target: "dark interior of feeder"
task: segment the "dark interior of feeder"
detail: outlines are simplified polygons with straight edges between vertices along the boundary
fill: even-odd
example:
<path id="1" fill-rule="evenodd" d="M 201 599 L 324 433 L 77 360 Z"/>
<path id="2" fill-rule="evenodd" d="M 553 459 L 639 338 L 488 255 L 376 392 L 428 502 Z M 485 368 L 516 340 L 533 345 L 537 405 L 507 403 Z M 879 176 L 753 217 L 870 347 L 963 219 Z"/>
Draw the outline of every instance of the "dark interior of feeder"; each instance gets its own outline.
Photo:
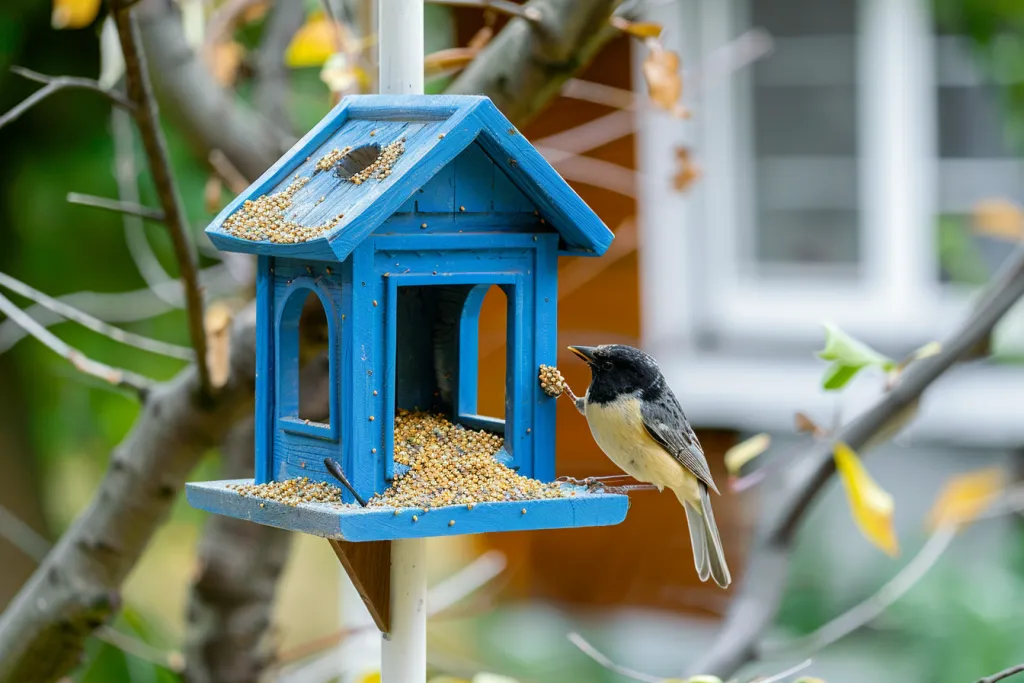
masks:
<path id="1" fill-rule="evenodd" d="M 460 339 L 462 314 L 470 294 L 477 285 L 399 286 L 396 334 L 396 409 L 436 411 L 445 415 L 454 422 L 462 422 L 456 403 L 460 376 L 460 353 L 469 353 L 473 356 L 462 361 L 476 369 L 476 381 L 466 378 L 467 389 L 474 389 L 479 401 L 474 412 L 478 415 L 503 420 L 505 415 L 506 360 L 505 315 L 498 315 L 502 322 L 501 329 L 486 336 L 480 336 L 479 322 L 465 332 L 476 337 L 477 344 L 467 344 L 468 339 Z M 484 305 L 507 310 L 507 297 L 499 286 L 491 286 L 484 298 Z M 480 361 L 486 356 L 490 361 L 486 366 Z M 500 391 L 495 391 L 493 383 L 499 384 Z"/>
<path id="2" fill-rule="evenodd" d="M 329 330 L 326 312 L 320 299 L 315 293 L 311 292 L 305 298 L 298 325 L 299 347 L 298 359 L 299 365 L 299 383 L 298 418 L 328 425 L 330 420 L 329 409 L 330 376 L 329 355 Z"/>
<path id="3" fill-rule="evenodd" d="M 370 166 L 379 158 L 381 151 L 380 145 L 373 143 L 355 148 L 350 151 L 340 159 L 335 167 L 335 173 L 339 178 L 346 179 L 356 175 Z"/>

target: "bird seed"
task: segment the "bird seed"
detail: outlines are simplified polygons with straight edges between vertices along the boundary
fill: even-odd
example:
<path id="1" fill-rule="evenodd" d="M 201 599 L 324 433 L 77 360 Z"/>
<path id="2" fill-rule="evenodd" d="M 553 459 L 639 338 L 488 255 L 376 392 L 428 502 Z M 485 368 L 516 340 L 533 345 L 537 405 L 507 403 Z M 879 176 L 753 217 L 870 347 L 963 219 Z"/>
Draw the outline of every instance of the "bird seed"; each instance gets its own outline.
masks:
<path id="1" fill-rule="evenodd" d="M 556 367 L 547 365 L 540 365 L 539 378 L 542 390 L 548 395 L 554 398 L 558 397 L 565 391 L 566 385 L 564 378 L 560 372 Z"/>
<path id="2" fill-rule="evenodd" d="M 274 501 L 293 507 L 303 503 L 342 503 L 342 490 L 334 485 L 324 482 L 312 481 L 307 477 L 301 477 L 282 481 L 278 481 L 261 484 L 229 484 L 228 488 L 237 491 L 240 495 L 250 497 Z"/>

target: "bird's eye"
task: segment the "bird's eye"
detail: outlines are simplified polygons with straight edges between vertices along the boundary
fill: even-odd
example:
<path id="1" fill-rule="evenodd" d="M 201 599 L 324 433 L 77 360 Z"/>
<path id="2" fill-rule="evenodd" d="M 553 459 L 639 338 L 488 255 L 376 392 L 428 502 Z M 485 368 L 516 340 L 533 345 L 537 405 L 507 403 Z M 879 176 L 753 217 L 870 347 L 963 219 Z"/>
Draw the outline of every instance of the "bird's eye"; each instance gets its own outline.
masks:
<path id="1" fill-rule="evenodd" d="M 602 365 L 605 370 L 611 370 L 613 367 L 613 363 L 610 361 L 605 361 Z"/>

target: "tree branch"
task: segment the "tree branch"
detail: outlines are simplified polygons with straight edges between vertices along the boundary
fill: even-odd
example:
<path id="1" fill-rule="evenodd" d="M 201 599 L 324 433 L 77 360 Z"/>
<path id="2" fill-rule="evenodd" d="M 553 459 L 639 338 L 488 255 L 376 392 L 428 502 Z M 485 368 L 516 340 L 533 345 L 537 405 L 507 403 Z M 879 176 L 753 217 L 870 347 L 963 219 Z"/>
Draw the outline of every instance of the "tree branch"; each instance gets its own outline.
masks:
<path id="1" fill-rule="evenodd" d="M 65 76 L 51 77 L 19 66 L 15 66 L 10 69 L 14 73 L 30 80 L 46 84 L 34 93 L 0 117 L 0 128 L 12 122 L 17 119 L 28 110 L 49 96 L 61 90 L 70 89 L 82 89 L 94 91 L 104 96 L 114 104 L 130 110 L 134 109 L 133 103 L 118 93 L 101 87 L 97 81 L 85 78 Z"/>
<path id="2" fill-rule="evenodd" d="M 258 109 L 281 130 L 292 131 L 292 125 L 287 106 L 289 89 L 289 75 L 284 62 L 284 54 L 291 40 L 303 24 L 305 17 L 305 7 L 303 3 L 286 0 L 276 0 L 268 17 L 262 41 L 256 56 L 256 76 L 255 101 Z"/>
<path id="3" fill-rule="evenodd" d="M 53 351 L 70 362 L 79 371 L 98 378 L 118 387 L 131 390 L 139 399 L 144 399 L 152 385 L 152 381 L 142 376 L 129 371 L 113 367 L 92 359 L 55 336 L 7 298 L 0 294 L 0 311 Z"/>
<path id="4" fill-rule="evenodd" d="M 201 400 L 195 365 L 190 366 L 170 382 L 154 386 L 132 430 L 112 453 L 110 465 L 92 501 L 0 617 L 0 682 L 32 683 L 57 680 L 77 666 L 86 638 L 109 619 L 119 607 L 119 587 L 140 556 L 154 532 L 166 517 L 186 477 L 206 452 L 220 444 L 236 419 L 251 410 L 254 384 L 255 310 L 252 305 L 235 318 L 232 331 L 231 369 L 227 383 L 210 402 Z"/>
<path id="5" fill-rule="evenodd" d="M 154 84 L 166 109 L 201 152 L 198 157 L 205 159 L 211 149 L 220 149 L 247 178 L 257 178 L 297 141 L 297 137 L 277 128 L 257 112 L 247 107 L 219 85 L 185 40 L 179 11 L 172 0 L 145 0 L 137 9 L 144 44 L 156 67 L 153 71 Z"/>
<path id="6" fill-rule="evenodd" d="M 789 555 L 795 533 L 808 508 L 834 472 L 833 446 L 840 441 L 859 451 L 882 432 L 936 380 L 955 364 L 982 339 L 986 337 L 1001 318 L 1024 294 L 1024 246 L 1020 246 L 977 300 L 970 314 L 942 345 L 941 353 L 916 362 L 906 369 L 894 387 L 871 407 L 829 439 L 816 443 L 802 456 L 795 458 L 777 495 L 782 504 L 776 514 L 765 521 L 745 571 L 745 579 L 732 603 L 718 638 L 696 670 L 726 678 L 744 664 L 757 656 L 757 644 L 774 617 L 780 604 L 788 572 Z"/>
<path id="7" fill-rule="evenodd" d="M 194 360 L 195 355 L 192 349 L 150 338 L 117 328 L 99 319 L 45 294 L 0 271 L 0 285 L 25 297 L 66 319 L 76 322 L 91 330 L 121 343 L 154 353 L 185 360 Z"/>
<path id="8" fill-rule="evenodd" d="M 134 115 L 148 160 L 150 170 L 165 218 L 165 224 L 171 239 L 184 289 L 190 337 L 196 356 L 196 367 L 199 389 L 202 395 L 208 397 L 212 391 L 207 359 L 202 294 L 198 279 L 198 261 L 194 245 L 189 238 L 189 228 L 181 200 L 171 168 L 166 143 L 160 126 L 156 100 L 152 92 L 144 54 L 141 44 L 137 22 L 132 11 L 123 6 L 123 0 L 112 0 L 111 5 L 124 55 L 128 97 L 135 105 Z"/>
<path id="9" fill-rule="evenodd" d="M 198 552 L 199 571 L 191 586 L 188 609 L 188 625 L 184 648 L 187 664 L 187 678 L 190 683 L 247 683 L 257 681 L 274 656 L 266 641 L 277 583 L 286 563 L 293 536 L 292 532 L 219 515 L 211 515 L 206 523 Z M 252 477 L 254 462 L 254 422 L 251 416 L 234 426 L 221 448 L 225 477 L 230 478 Z"/>
<path id="10" fill-rule="evenodd" d="M 528 123 L 559 93 L 565 83 L 589 63 L 604 45 L 620 33 L 607 23 L 621 0 L 594 0 L 584 3 L 573 0 L 534 0 L 523 6 L 523 11 L 536 11 L 540 18 L 535 23 L 519 17 L 511 19 L 494 40 L 490 42 L 447 89 L 448 94 L 470 94 L 487 93 L 502 112 L 518 127 Z"/>
<path id="11" fill-rule="evenodd" d="M 122 201 L 86 194 L 71 192 L 65 197 L 69 203 L 103 209 L 158 222 L 163 222 L 167 219 L 162 211 L 148 207 L 132 202 Z"/>

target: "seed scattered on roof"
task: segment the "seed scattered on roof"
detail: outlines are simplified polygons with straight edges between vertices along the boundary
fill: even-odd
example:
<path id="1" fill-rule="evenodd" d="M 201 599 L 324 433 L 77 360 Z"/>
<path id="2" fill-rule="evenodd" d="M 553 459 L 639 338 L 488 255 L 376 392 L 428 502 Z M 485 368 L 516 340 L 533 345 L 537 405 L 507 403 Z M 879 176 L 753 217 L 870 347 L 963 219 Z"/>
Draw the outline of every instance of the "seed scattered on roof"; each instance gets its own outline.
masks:
<path id="1" fill-rule="evenodd" d="M 372 178 L 383 180 L 391 174 L 393 165 L 405 150 L 405 139 L 401 138 L 387 145 L 381 150 L 380 154 L 374 162 L 359 172 L 351 176 L 348 181 L 358 185 Z"/>
<path id="2" fill-rule="evenodd" d="M 335 148 L 326 154 L 318 160 L 315 166 L 316 171 L 326 171 L 333 167 L 339 160 L 350 152 L 352 148 L 351 146 L 347 146 L 342 149 Z"/>
<path id="3" fill-rule="evenodd" d="M 296 179 L 281 191 L 245 201 L 242 206 L 224 221 L 223 229 L 234 236 L 252 241 L 268 241 L 273 243 L 290 244 L 308 241 L 333 228 L 343 218 L 344 214 L 340 214 L 319 226 L 304 226 L 289 218 L 285 214 L 291 206 L 294 195 L 309 182 L 308 176 Z"/>
<path id="4" fill-rule="evenodd" d="M 373 497 L 367 504 L 372 507 L 412 507 L 424 510 L 449 505 L 466 505 L 469 510 L 474 503 L 535 500 L 564 497 L 558 484 L 545 483 L 520 475 L 494 458 L 503 445 L 503 437 L 481 430 L 472 430 L 451 422 L 438 414 L 400 410 L 394 420 L 394 462 L 410 467 L 407 472 L 396 476 L 391 486 L 384 493 Z"/>
<path id="5" fill-rule="evenodd" d="M 295 506 L 302 503 L 342 503 L 342 490 L 334 485 L 324 482 L 312 481 L 307 477 L 283 480 L 261 484 L 229 484 L 227 488 L 234 490 L 243 496 L 275 501 L 290 506 Z M 260 503 L 260 507 L 264 507 L 265 503 Z"/>

